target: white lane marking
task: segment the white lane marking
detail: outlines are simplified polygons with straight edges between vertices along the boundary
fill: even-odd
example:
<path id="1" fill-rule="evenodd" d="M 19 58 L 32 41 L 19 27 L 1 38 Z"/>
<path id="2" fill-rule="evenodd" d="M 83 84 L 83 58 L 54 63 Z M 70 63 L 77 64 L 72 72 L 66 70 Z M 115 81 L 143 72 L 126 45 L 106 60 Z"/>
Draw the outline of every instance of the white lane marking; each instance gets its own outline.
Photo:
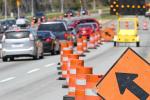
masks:
<path id="1" fill-rule="evenodd" d="M 7 78 L 3 80 L 0 81 L 0 83 L 6 82 L 12 80 L 16 78 L 17 77 L 10 77 L 8 78 Z"/>
<path id="2" fill-rule="evenodd" d="M 40 70 L 40 68 L 35 68 L 37 69 L 33 69 L 27 72 L 29 74 L 31 74 L 32 73 Z"/>
<path id="3" fill-rule="evenodd" d="M 52 64 L 48 64 L 43 67 L 50 67 L 56 64 L 54 63 L 50 63 Z"/>

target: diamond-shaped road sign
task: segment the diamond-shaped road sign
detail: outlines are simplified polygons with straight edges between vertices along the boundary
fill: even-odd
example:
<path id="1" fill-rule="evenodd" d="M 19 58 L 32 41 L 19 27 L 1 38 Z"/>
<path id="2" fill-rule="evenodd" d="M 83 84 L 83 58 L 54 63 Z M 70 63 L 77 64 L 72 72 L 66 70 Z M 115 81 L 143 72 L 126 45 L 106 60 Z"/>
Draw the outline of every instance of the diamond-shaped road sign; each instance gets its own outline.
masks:
<path id="1" fill-rule="evenodd" d="M 118 60 L 106 74 L 102 80 L 96 85 L 97 89 L 97 93 L 105 100 L 150 100 L 150 64 L 145 60 L 141 57 L 134 51 L 130 48 L 128 48 L 122 55 Z"/>

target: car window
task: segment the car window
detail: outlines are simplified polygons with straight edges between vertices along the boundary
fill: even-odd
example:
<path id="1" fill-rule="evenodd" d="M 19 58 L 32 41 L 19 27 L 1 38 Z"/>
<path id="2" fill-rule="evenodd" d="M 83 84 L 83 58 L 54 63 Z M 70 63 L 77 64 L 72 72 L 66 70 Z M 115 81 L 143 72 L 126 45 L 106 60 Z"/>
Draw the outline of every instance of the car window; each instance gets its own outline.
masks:
<path id="1" fill-rule="evenodd" d="M 41 24 L 38 29 L 40 31 L 48 31 L 57 32 L 61 32 L 66 31 L 66 29 L 63 23 L 56 23 L 52 24 Z"/>
<path id="2" fill-rule="evenodd" d="M 16 21 L 14 20 L 9 20 L 7 21 L 9 25 L 15 25 L 16 23 Z"/>
<path id="3" fill-rule="evenodd" d="M 30 33 L 31 32 L 26 31 L 23 31 L 19 32 L 9 32 L 5 33 L 6 40 L 7 39 L 17 39 L 28 38 Z"/>
<path id="4" fill-rule="evenodd" d="M 43 39 L 47 38 L 52 37 L 50 33 L 51 32 L 37 32 L 38 37 Z"/>
<path id="5" fill-rule="evenodd" d="M 95 24 L 93 24 L 94 28 L 97 28 L 97 25 Z"/>
<path id="6" fill-rule="evenodd" d="M 93 28 L 92 25 L 88 24 L 83 24 L 85 25 L 78 25 L 78 28 L 84 28 L 88 27 Z"/>

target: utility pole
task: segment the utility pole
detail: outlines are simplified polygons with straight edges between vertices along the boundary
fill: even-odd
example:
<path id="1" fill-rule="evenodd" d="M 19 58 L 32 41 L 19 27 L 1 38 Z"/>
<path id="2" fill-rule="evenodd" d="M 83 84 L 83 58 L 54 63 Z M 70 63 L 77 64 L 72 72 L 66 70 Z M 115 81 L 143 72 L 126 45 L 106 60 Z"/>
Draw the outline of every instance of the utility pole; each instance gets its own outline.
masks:
<path id="1" fill-rule="evenodd" d="M 65 12 L 64 11 L 64 0 L 61 0 L 61 13 Z"/>
<path id="2" fill-rule="evenodd" d="M 20 18 L 20 4 L 21 0 L 16 0 L 17 7 L 18 11 L 18 18 Z"/>
<path id="3" fill-rule="evenodd" d="M 31 14 L 33 17 L 34 15 L 34 0 L 31 0 L 32 9 Z"/>
<path id="4" fill-rule="evenodd" d="M 4 0 L 5 10 L 5 19 L 7 19 L 7 0 Z"/>
<path id="5" fill-rule="evenodd" d="M 96 10 L 96 0 L 93 0 L 93 10 Z"/>
<path id="6" fill-rule="evenodd" d="M 83 9 L 83 5 L 81 4 L 83 4 L 82 0 L 80 0 L 80 4 L 81 10 Z"/>

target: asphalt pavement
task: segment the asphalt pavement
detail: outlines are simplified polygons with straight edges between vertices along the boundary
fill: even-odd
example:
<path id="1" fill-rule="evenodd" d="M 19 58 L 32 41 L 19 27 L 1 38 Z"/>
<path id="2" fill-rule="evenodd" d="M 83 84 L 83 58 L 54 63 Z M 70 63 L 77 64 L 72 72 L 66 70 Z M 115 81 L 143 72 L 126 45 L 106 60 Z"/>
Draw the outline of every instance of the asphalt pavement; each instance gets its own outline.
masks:
<path id="1" fill-rule="evenodd" d="M 40 60 L 22 59 L 16 59 L 15 61 L 11 62 L 5 62 L 5 63 L 0 60 L 0 100 L 63 100 L 63 96 L 67 94 L 67 89 L 63 89 L 61 88 L 63 83 L 65 83 L 65 81 L 60 81 L 56 79 L 58 78 L 57 71 L 57 64 L 59 61 L 60 57 L 59 55 L 51 56 L 47 55 L 44 59 Z M 120 44 L 120 47 L 113 47 L 113 42 L 105 43 L 96 49 L 91 49 L 89 53 L 86 53 L 86 57 L 82 57 L 85 61 L 85 66 L 90 66 L 94 68 L 94 74 L 104 75 L 109 69 L 116 61 L 127 48 L 128 47 L 130 47 L 134 49 L 137 53 L 150 62 L 150 60 L 148 60 L 150 48 L 150 30 L 143 30 L 142 29 L 142 22 L 145 18 L 144 17 L 140 17 L 140 27 L 139 32 L 141 43 L 141 47 L 137 48 L 134 44 Z M 149 24 L 149 29 L 150 29 L 150 25 Z"/>

